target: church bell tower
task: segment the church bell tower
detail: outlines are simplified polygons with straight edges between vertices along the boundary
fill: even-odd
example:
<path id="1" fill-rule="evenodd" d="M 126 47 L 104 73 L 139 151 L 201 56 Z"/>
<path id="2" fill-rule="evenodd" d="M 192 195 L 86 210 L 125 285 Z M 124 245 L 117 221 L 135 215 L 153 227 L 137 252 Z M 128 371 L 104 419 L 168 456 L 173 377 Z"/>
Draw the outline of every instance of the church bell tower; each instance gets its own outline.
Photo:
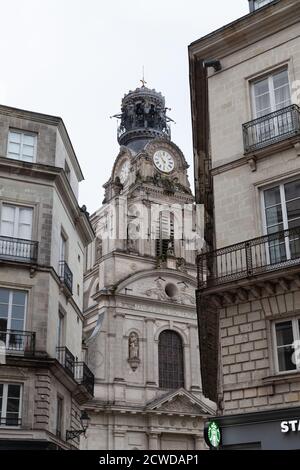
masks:
<path id="1" fill-rule="evenodd" d="M 142 81 L 142 86 L 124 96 L 121 107 L 121 113 L 115 116 L 120 120 L 118 135 L 120 150 L 114 162 L 110 178 L 105 185 L 105 197 L 101 208 L 90 217 L 97 237 L 87 252 L 87 268 L 85 276 L 85 331 L 88 362 L 95 375 L 95 399 L 86 407 L 92 420 L 84 447 L 90 449 L 204 449 L 203 421 L 214 412 L 212 403 L 203 397 L 201 390 L 200 364 L 195 299 L 196 278 L 195 255 L 202 245 L 197 236 L 197 214 L 187 175 L 188 165 L 182 152 L 171 139 L 170 123 L 164 98 L 161 93 L 149 88 Z"/>

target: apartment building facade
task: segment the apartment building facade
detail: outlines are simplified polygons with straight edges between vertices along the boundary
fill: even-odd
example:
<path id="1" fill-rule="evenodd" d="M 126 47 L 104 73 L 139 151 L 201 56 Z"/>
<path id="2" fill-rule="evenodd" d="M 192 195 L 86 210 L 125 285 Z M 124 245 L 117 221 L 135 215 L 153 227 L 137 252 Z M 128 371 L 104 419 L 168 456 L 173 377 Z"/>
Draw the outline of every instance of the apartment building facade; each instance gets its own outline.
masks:
<path id="1" fill-rule="evenodd" d="M 0 449 L 66 449 L 79 447 L 79 439 L 66 439 L 68 431 L 81 429 L 81 406 L 93 396 L 93 375 L 86 365 L 82 342 L 83 320 L 83 271 L 85 246 L 92 241 L 94 235 L 85 209 L 78 206 L 78 186 L 83 176 L 69 137 L 63 122 L 60 118 L 8 107 L 0 106 L 0 332 L 1 349 L 0 380 Z"/>
<path id="2" fill-rule="evenodd" d="M 299 449 L 300 381 L 299 366 L 300 284 L 300 53 L 300 3 L 296 0 L 251 2 L 249 14 L 193 43 L 189 47 L 196 190 L 196 202 L 205 204 L 205 249 L 198 259 L 199 278 L 197 296 L 203 388 L 204 394 L 218 403 L 218 415 L 216 419 L 221 428 L 224 448 Z"/>

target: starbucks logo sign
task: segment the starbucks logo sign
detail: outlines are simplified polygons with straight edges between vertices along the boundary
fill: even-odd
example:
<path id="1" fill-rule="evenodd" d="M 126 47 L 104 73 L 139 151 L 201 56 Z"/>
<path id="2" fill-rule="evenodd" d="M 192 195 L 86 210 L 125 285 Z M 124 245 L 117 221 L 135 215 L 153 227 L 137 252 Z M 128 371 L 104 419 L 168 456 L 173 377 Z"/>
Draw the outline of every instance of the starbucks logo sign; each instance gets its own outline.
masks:
<path id="1" fill-rule="evenodd" d="M 205 436 L 205 440 L 207 444 L 210 448 L 216 449 L 220 447 L 221 443 L 221 430 L 218 424 L 214 421 L 211 421 L 206 423 L 204 431 Z"/>

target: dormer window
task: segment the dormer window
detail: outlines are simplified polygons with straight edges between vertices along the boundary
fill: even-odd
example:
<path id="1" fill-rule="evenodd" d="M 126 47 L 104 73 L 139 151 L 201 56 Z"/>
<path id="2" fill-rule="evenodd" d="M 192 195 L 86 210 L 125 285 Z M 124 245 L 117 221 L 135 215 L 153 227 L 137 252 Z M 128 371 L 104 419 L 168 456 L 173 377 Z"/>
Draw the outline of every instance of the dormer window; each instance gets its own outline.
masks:
<path id="1" fill-rule="evenodd" d="M 36 158 L 37 135 L 33 133 L 28 132 L 24 132 L 16 130 L 9 130 L 8 140 L 7 157 L 13 159 L 20 160 L 28 162 L 35 162 Z"/>

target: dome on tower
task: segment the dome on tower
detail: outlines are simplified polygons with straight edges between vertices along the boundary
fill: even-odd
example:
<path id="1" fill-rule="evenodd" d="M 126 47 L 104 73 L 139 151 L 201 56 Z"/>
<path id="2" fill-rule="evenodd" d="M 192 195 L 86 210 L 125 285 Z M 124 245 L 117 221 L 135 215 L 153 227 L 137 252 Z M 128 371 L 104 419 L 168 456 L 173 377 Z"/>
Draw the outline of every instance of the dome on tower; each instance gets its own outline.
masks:
<path id="1" fill-rule="evenodd" d="M 165 105 L 165 99 L 162 94 L 153 89 L 149 89 L 143 85 L 135 90 L 125 95 L 122 101 L 121 110 L 121 114 L 116 116 L 121 120 L 118 130 L 118 141 L 120 145 L 127 146 L 137 151 L 144 147 L 151 139 L 159 137 L 170 140 L 171 136 L 170 126 L 167 124 L 172 120 L 166 114 L 167 109 Z"/>

